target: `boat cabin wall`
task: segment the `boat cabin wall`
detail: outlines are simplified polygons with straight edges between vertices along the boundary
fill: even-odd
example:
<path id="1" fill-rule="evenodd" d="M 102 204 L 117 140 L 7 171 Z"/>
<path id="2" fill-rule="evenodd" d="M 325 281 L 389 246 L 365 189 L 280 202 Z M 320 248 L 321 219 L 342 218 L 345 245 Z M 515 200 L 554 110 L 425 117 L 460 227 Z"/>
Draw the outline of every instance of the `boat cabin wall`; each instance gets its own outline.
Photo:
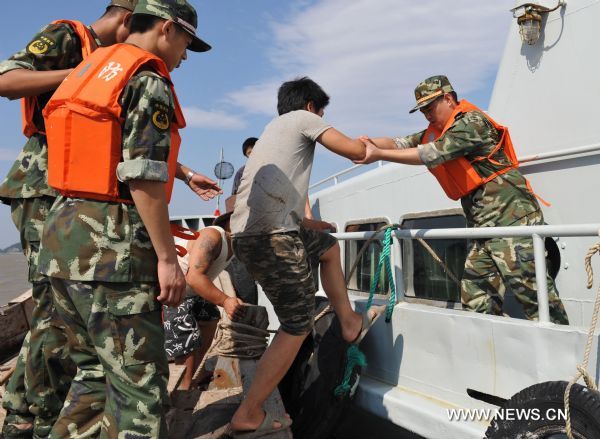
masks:
<path id="1" fill-rule="evenodd" d="M 363 222 L 373 222 L 372 218 L 384 218 L 393 223 L 401 223 L 405 218 L 424 217 L 440 211 L 455 214 L 461 207 L 459 202 L 448 199 L 435 179 L 424 167 L 393 164 L 388 164 L 309 195 L 314 216 L 335 223 L 339 232 L 348 231 L 348 225 Z M 536 163 L 521 169 L 531 181 L 536 191 L 552 201 L 552 207 L 543 207 L 546 221 L 551 224 L 570 224 L 597 223 L 600 216 L 600 204 L 584 198 L 583 194 L 574 194 L 565 189 L 583 179 L 592 183 L 600 173 L 598 155 L 591 157 L 592 165 L 581 164 L 590 158 L 573 159 Z M 586 252 L 599 239 L 585 238 L 555 238 L 559 259 L 556 283 L 570 319 L 572 325 L 586 325 L 590 322 L 595 294 L 586 289 L 586 276 L 583 263 Z M 412 263 L 404 254 L 400 265 L 409 271 Z M 424 301 L 432 306 L 453 307 L 448 303 L 436 301 Z M 346 243 L 340 242 L 344 260 Z M 595 263 L 596 273 L 600 277 L 600 264 Z M 396 279 L 400 289 L 405 285 L 401 279 Z M 343 259 L 342 265 L 348 267 Z"/>

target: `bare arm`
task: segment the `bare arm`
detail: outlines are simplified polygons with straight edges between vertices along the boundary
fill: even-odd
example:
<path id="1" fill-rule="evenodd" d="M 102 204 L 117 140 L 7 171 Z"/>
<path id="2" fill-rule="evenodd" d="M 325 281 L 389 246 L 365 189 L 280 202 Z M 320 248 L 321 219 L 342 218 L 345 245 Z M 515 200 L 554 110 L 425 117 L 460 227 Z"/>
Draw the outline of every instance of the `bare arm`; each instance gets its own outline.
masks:
<path id="1" fill-rule="evenodd" d="M 197 173 L 190 168 L 178 162 L 176 170 L 176 178 L 184 182 L 199 196 L 205 201 L 209 200 L 218 195 L 223 193 L 215 181 L 201 174 Z M 187 175 L 190 171 L 194 173 L 191 179 L 188 181 Z"/>
<path id="2" fill-rule="evenodd" d="M 304 217 L 302 221 L 302 224 L 305 228 L 320 231 L 331 231 L 335 232 L 336 228 L 333 224 L 323 221 L 314 219 L 310 205 L 309 199 L 307 198 L 304 211 Z"/>
<path id="3" fill-rule="evenodd" d="M 421 165 L 423 164 L 417 148 L 397 149 L 392 150 L 386 149 L 379 149 L 369 138 L 362 138 L 366 146 L 366 154 L 363 160 L 354 160 L 355 163 L 362 164 L 366 164 L 381 160 L 411 165 Z"/>
<path id="4" fill-rule="evenodd" d="M 310 203 L 308 197 L 307 197 L 305 205 L 304 214 L 304 218 L 307 219 L 313 219 L 312 211 L 310 205 Z"/>
<path id="5" fill-rule="evenodd" d="M 398 149 L 398 148 L 394 140 L 388 137 L 380 137 L 378 138 L 370 138 L 371 142 L 375 144 L 378 148 L 383 149 L 391 150 Z"/>
<path id="6" fill-rule="evenodd" d="M 142 180 L 130 180 L 129 185 L 132 197 L 142 220 L 147 230 L 158 258 L 158 275 L 161 292 L 157 300 L 169 306 L 178 306 L 181 302 L 185 289 L 185 278 L 179 266 L 175 248 L 170 230 L 168 211 L 165 193 L 165 184 L 161 182 Z"/>
<path id="7" fill-rule="evenodd" d="M 334 128 L 329 128 L 318 137 L 317 141 L 331 151 L 337 154 L 352 160 L 360 160 L 364 158 L 365 154 L 365 146 L 362 141 L 356 139 L 352 139 L 346 136 Z"/>
<path id="8" fill-rule="evenodd" d="M 33 71 L 22 68 L 12 70 L 0 75 L 0 96 L 12 99 L 16 99 L 24 97 L 34 96 L 56 90 L 72 69 L 45 71 Z"/>
<path id="9" fill-rule="evenodd" d="M 324 221 L 320 220 L 310 219 L 305 217 L 302 221 L 302 225 L 307 229 L 310 229 L 325 232 L 335 232 L 336 228 L 334 224 Z"/>
<path id="10" fill-rule="evenodd" d="M 221 251 L 221 237 L 219 232 L 211 228 L 207 228 L 201 232 L 199 237 L 196 241 L 189 255 L 190 266 L 186 278 L 187 282 L 197 294 L 215 305 L 223 307 L 230 318 L 239 317 L 243 311 L 242 305 L 243 303 L 240 299 L 228 296 L 216 287 L 212 281 L 207 275 L 208 270 Z"/>

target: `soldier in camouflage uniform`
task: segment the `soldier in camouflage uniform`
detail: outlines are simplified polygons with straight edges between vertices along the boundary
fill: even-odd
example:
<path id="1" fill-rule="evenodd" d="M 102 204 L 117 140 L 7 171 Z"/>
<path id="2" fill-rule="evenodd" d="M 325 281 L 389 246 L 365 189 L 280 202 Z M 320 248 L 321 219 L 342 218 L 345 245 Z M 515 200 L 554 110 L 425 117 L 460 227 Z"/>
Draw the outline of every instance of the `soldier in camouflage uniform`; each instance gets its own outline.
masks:
<path id="1" fill-rule="evenodd" d="M 528 319 L 534 320 L 538 319 L 537 292 L 532 238 L 492 238 L 475 240 L 471 243 L 461 284 L 461 297 L 464 308 L 477 312 L 501 315 L 505 291 L 508 286 L 521 304 Z M 488 156 L 500 140 L 499 132 L 481 111 L 468 111 L 457 115 L 452 125 L 438 139 L 424 139 L 426 131 L 403 137 L 389 138 L 363 139 L 367 145 L 367 158 L 356 163 L 370 163 L 379 159 L 414 165 L 422 164 L 430 168 L 464 156 L 472 165 L 481 177 L 488 177 L 511 164 L 503 149 L 494 155 L 494 161 L 476 159 Z M 526 180 L 517 169 L 513 168 L 483 184 L 460 199 L 469 227 L 528 226 L 545 224 L 542 211 Z M 410 113 L 419 109 L 434 128 L 441 132 L 448 122 L 458 104 L 457 96 L 446 76 L 434 76 L 420 83 L 415 90 L 417 104 Z M 551 320 L 558 324 L 568 324 L 568 319 L 552 278 L 547 276 Z"/>
<path id="2" fill-rule="evenodd" d="M 38 259 L 41 231 L 49 210 L 57 194 L 47 183 L 47 149 L 42 110 L 55 89 L 70 71 L 82 61 L 82 44 L 78 35 L 69 23 L 53 23 L 43 28 L 31 41 L 26 48 L 0 63 L 0 95 L 13 99 L 39 93 L 32 118 L 38 132 L 30 135 L 21 153 L 0 186 L 0 200 L 11 206 L 12 218 L 20 233 L 20 240 L 29 265 L 29 281 L 33 283 L 32 296 L 35 305 L 32 316 L 31 329 L 27 335 L 19 356 L 15 372 L 8 383 L 3 400 L 7 415 L 3 429 L 4 437 L 47 437 L 61 408 L 75 370 L 74 364 L 69 360 L 64 335 L 63 323 L 55 315 L 50 285 L 47 277 L 38 273 Z M 108 45 L 124 39 L 128 32 L 126 25 L 133 9 L 135 0 L 113 0 L 108 6 L 104 15 L 88 28 L 95 39 L 95 46 Z"/>
<path id="3" fill-rule="evenodd" d="M 145 67 L 133 74 L 120 94 L 122 158 L 116 171 L 119 182 L 119 199 L 130 199 L 133 203 L 99 201 L 92 198 L 72 198 L 60 195 L 51 209 L 43 232 L 39 263 L 40 271 L 51 278 L 57 310 L 66 323 L 72 357 L 78 367 L 63 409 L 51 432 L 50 438 L 104 437 L 167 438 L 165 411 L 168 404 L 167 386 L 168 368 L 161 317 L 161 302 L 170 306 L 178 306 L 185 289 L 185 279 L 179 267 L 170 229 L 164 186 L 169 179 L 166 161 L 171 147 L 171 126 L 176 106 L 169 79 Z M 132 17 L 127 43 L 152 53 L 164 61 L 166 68 L 171 72 L 186 56 L 186 50 L 205 51 L 211 48 L 195 35 L 197 20 L 196 10 L 184 0 L 139 0 Z"/>

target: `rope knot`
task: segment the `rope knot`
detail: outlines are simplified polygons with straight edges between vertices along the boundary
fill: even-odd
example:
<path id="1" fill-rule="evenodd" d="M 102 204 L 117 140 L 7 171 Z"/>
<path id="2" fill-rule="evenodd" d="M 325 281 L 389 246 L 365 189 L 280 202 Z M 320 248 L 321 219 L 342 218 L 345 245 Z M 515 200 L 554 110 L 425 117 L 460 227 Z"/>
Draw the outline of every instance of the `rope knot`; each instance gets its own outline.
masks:
<path id="1" fill-rule="evenodd" d="M 600 253 L 600 242 L 595 245 L 591 247 L 585 257 L 585 267 L 588 278 L 587 285 L 587 289 L 591 289 L 593 285 L 593 269 L 591 263 L 591 259 L 596 253 Z"/>

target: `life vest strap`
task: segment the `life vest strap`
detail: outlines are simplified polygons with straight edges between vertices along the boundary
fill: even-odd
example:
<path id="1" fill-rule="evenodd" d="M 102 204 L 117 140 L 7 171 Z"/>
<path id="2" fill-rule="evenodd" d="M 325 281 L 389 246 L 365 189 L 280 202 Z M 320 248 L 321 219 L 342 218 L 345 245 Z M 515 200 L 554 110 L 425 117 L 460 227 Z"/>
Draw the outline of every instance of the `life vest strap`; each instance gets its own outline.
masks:
<path id="1" fill-rule="evenodd" d="M 171 224 L 170 227 L 172 235 L 181 239 L 188 240 L 194 240 L 198 238 L 199 232 L 194 231 L 176 224 Z M 186 248 L 179 245 L 175 245 L 179 257 L 184 257 L 188 252 Z"/>
<path id="2" fill-rule="evenodd" d="M 547 207 L 551 207 L 551 203 L 550 203 L 541 197 L 541 196 L 534 192 L 534 191 L 529 180 L 525 178 L 527 189 L 528 187 L 529 192 L 533 195 L 543 204 Z"/>

